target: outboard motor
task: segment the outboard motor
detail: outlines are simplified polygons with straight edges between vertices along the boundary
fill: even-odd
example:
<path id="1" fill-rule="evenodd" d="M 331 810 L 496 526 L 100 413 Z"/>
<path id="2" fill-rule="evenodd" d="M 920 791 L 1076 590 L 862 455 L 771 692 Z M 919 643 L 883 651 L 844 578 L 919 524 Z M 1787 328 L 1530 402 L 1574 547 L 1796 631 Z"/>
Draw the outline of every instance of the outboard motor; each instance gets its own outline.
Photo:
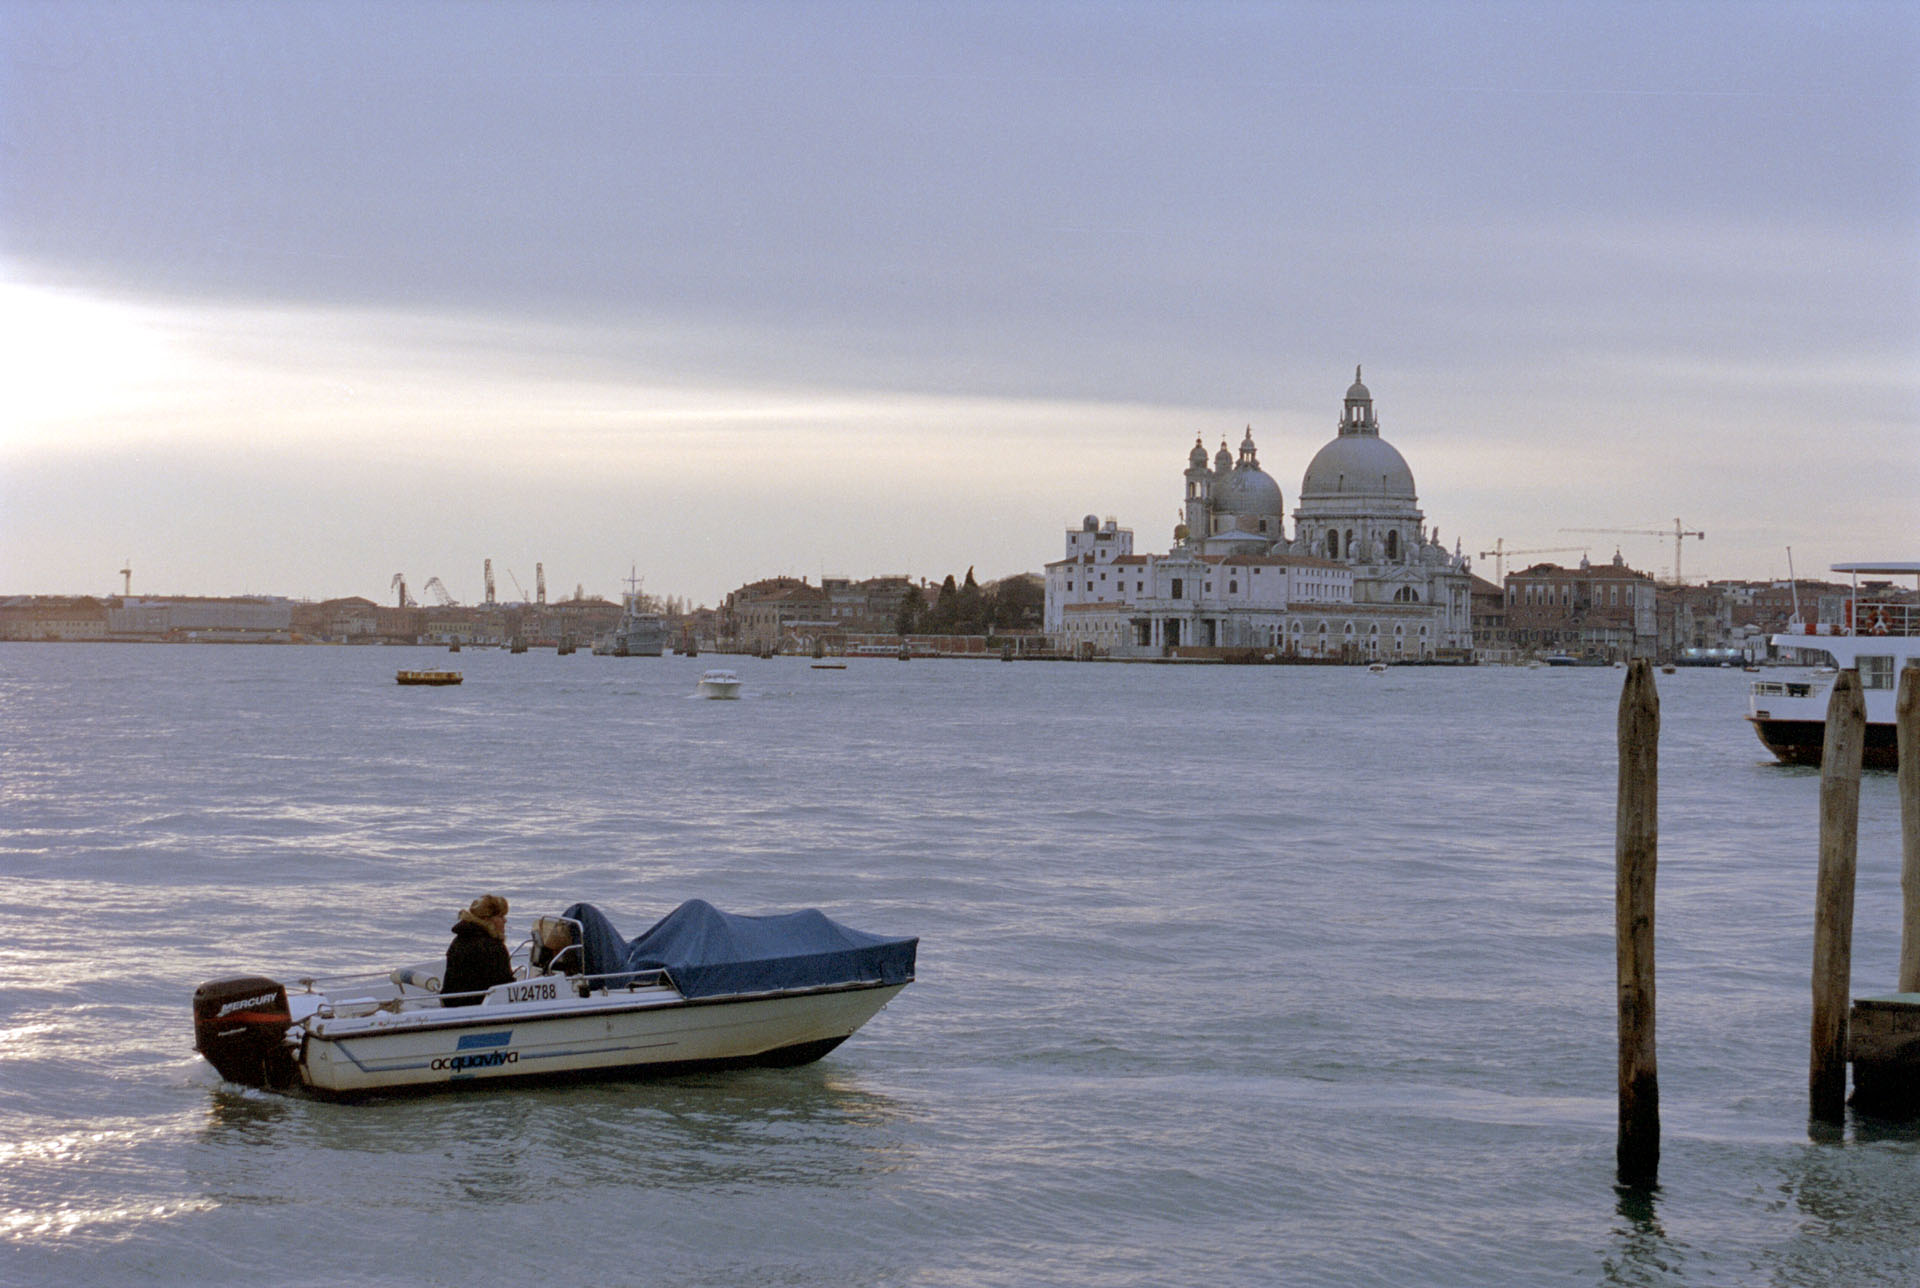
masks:
<path id="1" fill-rule="evenodd" d="M 195 1047 L 227 1081 L 256 1088 L 283 1087 L 291 1080 L 293 1068 L 283 1040 L 291 1019 L 285 986 L 265 977 L 241 977 L 203 983 L 194 994 Z"/>

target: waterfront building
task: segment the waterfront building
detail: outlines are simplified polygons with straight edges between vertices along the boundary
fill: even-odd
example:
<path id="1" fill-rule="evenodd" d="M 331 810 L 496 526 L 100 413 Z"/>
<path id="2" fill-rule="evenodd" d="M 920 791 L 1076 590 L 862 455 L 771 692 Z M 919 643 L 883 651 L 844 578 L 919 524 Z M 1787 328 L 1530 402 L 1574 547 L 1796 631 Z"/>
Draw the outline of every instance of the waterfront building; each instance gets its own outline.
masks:
<path id="1" fill-rule="evenodd" d="M 107 639 L 107 605 L 92 596 L 42 596 L 22 595 L 0 600 L 0 639 L 26 641 L 86 641 Z"/>
<path id="2" fill-rule="evenodd" d="M 0 638 L 32 640 L 287 642 L 294 604 L 285 598 L 254 596 L 235 598 L 181 597 L 155 598 L 113 596 L 106 599 L 26 596 L 0 601 Z"/>
<path id="3" fill-rule="evenodd" d="M 1261 465 L 1250 426 L 1235 455 L 1224 442 L 1211 461 L 1197 439 L 1184 472 L 1184 514 L 1165 555 L 1135 555 L 1132 531 L 1090 515 L 1066 535 L 1065 558 L 1047 565 L 1045 623 L 1066 649 L 1148 657 L 1182 649 L 1235 649 L 1290 656 L 1358 660 L 1469 660 L 1473 643 L 1470 570 L 1464 553 L 1443 549 L 1419 507 L 1412 474 L 1398 451 L 1381 436 L 1372 398 L 1357 369 L 1332 440 L 1314 456 L 1303 477 L 1292 537 L 1287 536 L 1283 491 Z"/>
<path id="4" fill-rule="evenodd" d="M 1629 568 L 1617 552 L 1610 564 L 1594 565 L 1584 558 L 1575 569 L 1545 562 L 1508 576 L 1504 585 L 1506 628 L 1514 647 L 1527 654 L 1566 654 L 1609 661 L 1662 656 L 1659 631 L 1659 598 L 1652 575 Z"/>
<path id="5" fill-rule="evenodd" d="M 292 601 L 277 597 L 211 598 L 203 597 L 125 598 L 110 603 L 107 615 L 108 634 L 125 638 L 172 639 L 242 642 L 286 642 L 290 636 L 293 608 Z"/>
<path id="6" fill-rule="evenodd" d="M 1502 664 L 1520 660 L 1507 629 L 1505 596 L 1501 586 L 1472 573 L 1470 597 L 1474 649 L 1477 662 Z"/>
<path id="7" fill-rule="evenodd" d="M 720 636 L 729 646 L 751 650 L 776 649 L 790 651 L 810 649 L 815 642 L 859 634 L 882 633 L 891 629 L 905 594 L 926 590 L 904 575 L 884 575 L 857 581 L 844 577 L 824 577 L 817 586 L 806 578 L 772 577 L 744 585 L 727 595 L 720 614 Z"/>

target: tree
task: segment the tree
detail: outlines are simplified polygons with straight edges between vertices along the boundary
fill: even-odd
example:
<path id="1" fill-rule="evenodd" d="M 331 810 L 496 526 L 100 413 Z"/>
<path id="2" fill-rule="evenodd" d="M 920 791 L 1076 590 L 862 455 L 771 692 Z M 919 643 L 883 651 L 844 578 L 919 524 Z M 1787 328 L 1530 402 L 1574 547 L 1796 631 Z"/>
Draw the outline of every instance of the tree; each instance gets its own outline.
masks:
<path id="1" fill-rule="evenodd" d="M 896 632 L 904 637 L 918 632 L 923 608 L 923 601 L 919 590 L 910 584 L 903 593 L 897 610 L 894 623 Z"/>
<path id="2" fill-rule="evenodd" d="M 981 590 L 975 578 L 974 569 L 970 566 L 967 571 L 964 582 L 957 593 L 955 630 L 960 633 L 976 633 L 984 630 L 987 614 Z"/>
<path id="3" fill-rule="evenodd" d="M 1043 615 L 1045 591 L 1042 579 L 1028 574 L 1015 574 L 993 584 L 987 593 L 994 623 L 1002 629 L 1039 628 Z"/>
<path id="4" fill-rule="evenodd" d="M 935 602 L 922 627 L 930 633 L 949 634 L 954 632 L 958 616 L 958 588 L 952 575 L 948 574 L 944 579 L 936 597 Z"/>

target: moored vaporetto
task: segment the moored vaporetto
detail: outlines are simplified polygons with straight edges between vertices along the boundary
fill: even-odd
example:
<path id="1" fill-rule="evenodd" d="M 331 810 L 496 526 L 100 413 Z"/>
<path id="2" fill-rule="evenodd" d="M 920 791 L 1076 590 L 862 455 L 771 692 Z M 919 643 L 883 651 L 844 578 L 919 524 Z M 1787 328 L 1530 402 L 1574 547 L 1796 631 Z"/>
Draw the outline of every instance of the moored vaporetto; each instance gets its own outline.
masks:
<path id="1" fill-rule="evenodd" d="M 1782 763 L 1820 765 L 1823 754 L 1826 716 L 1835 672 L 1848 669 L 1858 670 L 1866 713 L 1863 766 L 1895 769 L 1898 757 L 1894 710 L 1901 671 L 1920 665 L 1920 606 L 1861 589 L 1860 578 L 1913 576 L 1920 583 L 1920 562 L 1854 562 L 1831 565 L 1833 571 L 1852 575 L 1853 585 L 1835 622 L 1796 622 L 1790 631 L 1769 637 L 1775 648 L 1794 652 L 1824 668 L 1805 680 L 1753 682 L 1748 717 L 1761 741 Z"/>

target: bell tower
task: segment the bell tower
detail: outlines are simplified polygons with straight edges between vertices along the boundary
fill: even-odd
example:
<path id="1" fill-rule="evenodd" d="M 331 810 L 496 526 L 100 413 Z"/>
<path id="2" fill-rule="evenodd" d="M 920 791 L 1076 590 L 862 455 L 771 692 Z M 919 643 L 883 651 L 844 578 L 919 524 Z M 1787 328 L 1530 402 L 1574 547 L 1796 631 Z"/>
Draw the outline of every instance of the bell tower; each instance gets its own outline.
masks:
<path id="1" fill-rule="evenodd" d="M 1189 465 L 1185 472 L 1186 492 L 1184 504 L 1185 524 L 1190 540 L 1195 541 L 1203 540 L 1209 533 L 1209 515 L 1214 476 L 1208 465 L 1207 453 L 1200 438 L 1196 434 L 1196 442 L 1189 455 Z"/>

